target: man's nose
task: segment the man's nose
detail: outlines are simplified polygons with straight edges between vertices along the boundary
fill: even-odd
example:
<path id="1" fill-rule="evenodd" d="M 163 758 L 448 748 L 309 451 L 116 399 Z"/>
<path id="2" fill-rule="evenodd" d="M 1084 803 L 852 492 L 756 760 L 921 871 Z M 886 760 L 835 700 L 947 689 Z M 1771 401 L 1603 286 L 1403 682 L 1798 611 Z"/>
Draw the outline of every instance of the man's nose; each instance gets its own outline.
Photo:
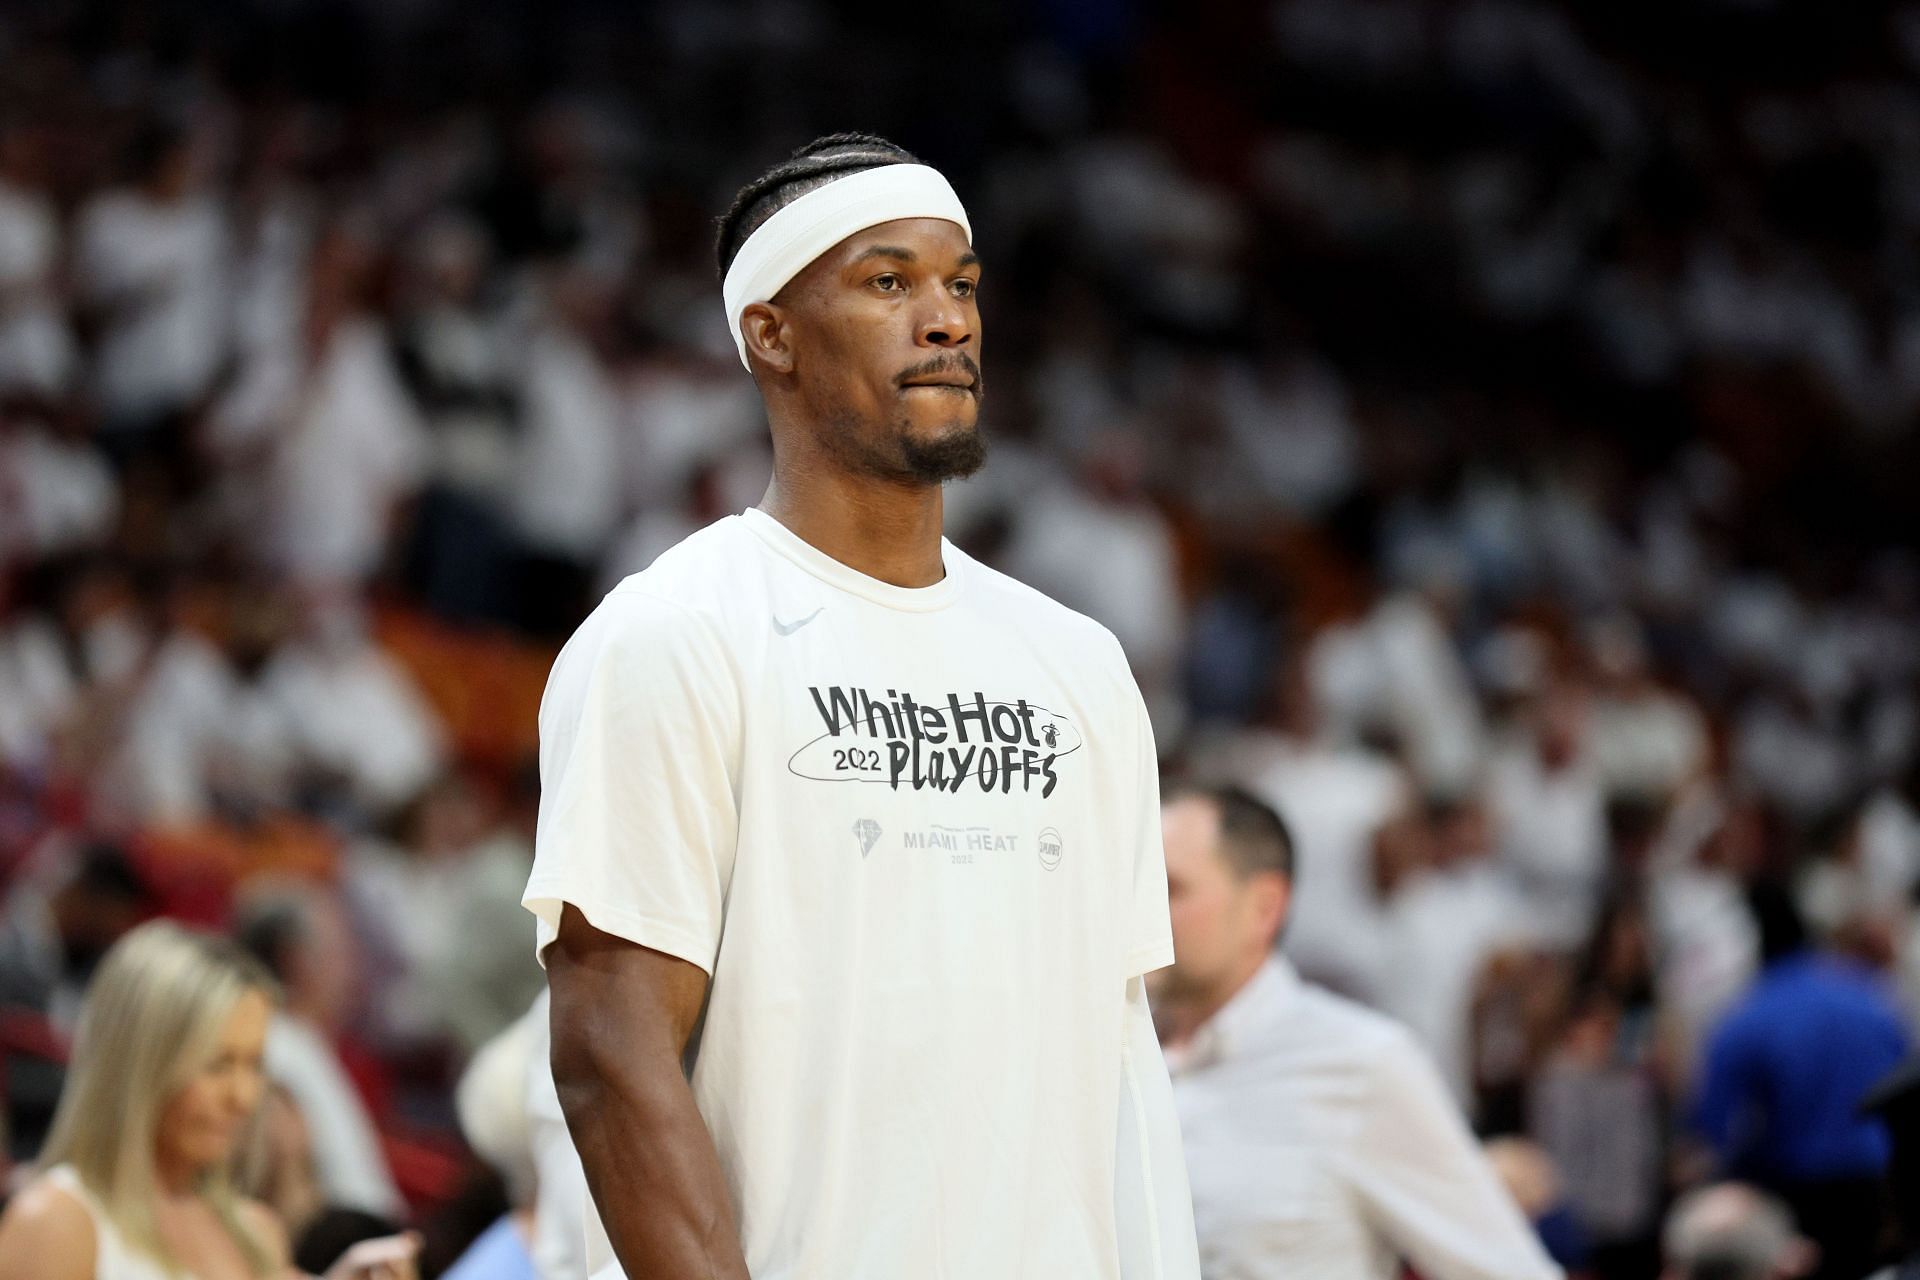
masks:
<path id="1" fill-rule="evenodd" d="M 974 340 L 974 328 L 964 306 L 947 291 L 941 289 L 927 305 L 918 321 L 916 339 L 920 345 L 959 349 L 967 348 Z"/>

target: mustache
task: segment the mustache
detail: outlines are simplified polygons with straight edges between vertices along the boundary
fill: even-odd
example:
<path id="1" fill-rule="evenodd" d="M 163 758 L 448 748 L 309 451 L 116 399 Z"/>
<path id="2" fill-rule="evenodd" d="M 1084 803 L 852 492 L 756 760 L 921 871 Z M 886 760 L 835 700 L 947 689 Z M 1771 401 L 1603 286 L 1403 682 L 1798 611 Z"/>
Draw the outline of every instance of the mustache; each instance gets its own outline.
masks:
<path id="1" fill-rule="evenodd" d="M 976 394 L 984 391 L 984 382 L 978 363 L 966 352 L 956 352 L 937 356 L 907 369 L 897 375 L 896 382 L 900 386 L 913 379 L 943 376 L 963 371 L 971 380 Z"/>

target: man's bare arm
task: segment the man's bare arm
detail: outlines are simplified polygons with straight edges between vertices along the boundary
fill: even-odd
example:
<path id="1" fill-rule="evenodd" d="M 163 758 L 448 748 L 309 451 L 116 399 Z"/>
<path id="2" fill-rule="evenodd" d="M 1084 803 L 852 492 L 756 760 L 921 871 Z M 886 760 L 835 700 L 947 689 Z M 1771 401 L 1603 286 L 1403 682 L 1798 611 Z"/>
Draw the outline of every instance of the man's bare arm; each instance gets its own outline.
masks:
<path id="1" fill-rule="evenodd" d="M 564 908 L 557 937 L 545 954 L 551 993 L 552 1068 L 567 1124 L 582 1160 L 590 1190 L 616 1256 L 630 1280 L 749 1280 L 732 1205 L 714 1146 L 682 1070 L 682 1056 L 706 995 L 708 976 L 693 963 L 602 933 L 570 905 Z"/>

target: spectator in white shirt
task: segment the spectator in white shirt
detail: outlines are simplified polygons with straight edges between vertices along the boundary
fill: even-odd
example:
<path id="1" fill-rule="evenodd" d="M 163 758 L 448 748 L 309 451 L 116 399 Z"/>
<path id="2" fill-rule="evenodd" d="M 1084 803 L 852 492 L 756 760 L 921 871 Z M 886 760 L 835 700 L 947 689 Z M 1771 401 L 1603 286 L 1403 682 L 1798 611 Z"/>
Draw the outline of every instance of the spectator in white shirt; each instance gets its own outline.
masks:
<path id="1" fill-rule="evenodd" d="M 1291 888 L 1301 908 L 1285 939 L 1285 955 L 1311 982 L 1371 1003 L 1381 1000 L 1382 938 L 1386 923 L 1374 876 L 1375 845 L 1383 829 L 1406 813 L 1414 803 L 1414 786 L 1405 769 L 1391 759 L 1341 740 L 1327 725 L 1307 664 L 1296 658 L 1278 681 L 1275 724 L 1269 729 L 1248 730 L 1195 752 L 1195 768 L 1207 776 L 1239 783 L 1281 813 L 1307 874 Z"/>
<path id="2" fill-rule="evenodd" d="M 118 444 L 154 429 L 164 415 L 186 408 L 208 390 L 229 353 L 229 227 L 217 199 L 203 187 L 193 137 L 159 124 L 135 138 L 130 164 L 136 183 L 102 192 L 80 209 L 76 231 L 76 272 L 83 302 L 98 313 L 103 326 L 95 356 L 95 388 L 105 415 L 109 441 Z"/>
<path id="3" fill-rule="evenodd" d="M 1489 797 L 1502 839 L 1504 863 L 1518 881 L 1543 946 L 1569 952 L 1576 950 L 1591 931 L 1607 867 L 1608 851 L 1604 783 L 1588 747 L 1591 699 L 1585 686 L 1565 680 L 1548 685 L 1530 709 L 1519 739 L 1494 754 L 1489 770 Z"/>
<path id="4" fill-rule="evenodd" d="M 1656 999 L 1670 1042 L 1671 1070 L 1677 1078 L 1689 1078 L 1706 1036 L 1749 983 L 1760 964 L 1759 936 L 1744 896 L 1744 884 L 1759 871 L 1767 855 L 1766 813 L 1752 799 L 1736 799 L 1704 785 L 1677 802 L 1652 852 L 1649 900 Z"/>
<path id="5" fill-rule="evenodd" d="M 448 751 L 444 729 L 425 695 L 405 669 L 375 641 L 364 602 L 350 593 L 313 593 L 299 603 L 301 618 L 297 631 L 275 653 L 262 676 L 263 689 L 290 721 L 303 768 L 312 783 L 324 779 L 351 811 L 374 822 L 385 821 L 442 773 Z"/>
<path id="6" fill-rule="evenodd" d="M 421 411 L 429 443 L 423 491 L 412 515 L 407 554 L 410 580 L 436 614 L 463 621 L 511 618 L 514 542 L 505 512 L 517 478 L 519 419 L 514 385 L 523 359 L 509 308 L 497 305 L 487 289 L 492 244 L 484 228 L 467 218 L 448 214 L 436 218 L 416 235 L 401 277 L 404 302 L 396 334 L 399 367 Z"/>
<path id="7" fill-rule="evenodd" d="M 0 776 L 17 768 L 27 778 L 58 765 L 81 777 L 98 777 L 105 760 L 117 751 L 121 721 L 143 678 L 151 642 L 132 576 L 125 565 L 107 555 L 84 555 L 47 562 L 33 574 L 16 579 L 21 605 L 38 606 L 18 616 L 0 618 Z M 101 810 L 94 815 L 102 825 L 111 826 L 111 811 Z"/>
<path id="8" fill-rule="evenodd" d="M 48 160 L 47 130 L 15 120 L 0 129 L 0 391 L 52 398 L 69 393 L 77 361 L 74 338 L 61 307 L 57 278 L 63 251 L 59 213 L 47 192 Z"/>
<path id="9" fill-rule="evenodd" d="M 234 923 L 235 937 L 275 975 L 285 994 L 284 1006 L 272 1014 L 265 1044 L 266 1074 L 287 1090 L 306 1122 L 321 1188 L 328 1203 L 395 1219 L 405 1211 L 373 1121 L 332 1042 L 354 1010 L 360 975 L 352 933 L 336 897 L 319 887 L 261 883 L 240 903 Z"/>
<path id="10" fill-rule="evenodd" d="M 1560 1274 L 1493 1173 L 1431 1063 L 1404 1028 L 1360 1006 L 1304 984 L 1272 947 L 1287 918 L 1293 873 L 1291 842 L 1274 811 L 1238 788 L 1170 789 L 1163 825 L 1177 963 L 1153 982 L 1152 1001 L 1170 1067 L 1190 1170 L 1203 1273 L 1210 1280 L 1311 1276 L 1318 1280 L 1389 1280 L 1408 1262 L 1430 1280 L 1547 1280 Z"/>
<path id="11" fill-rule="evenodd" d="M 543 1009 L 531 1009 L 475 1053 L 458 1083 L 454 1100 L 461 1131 L 472 1150 L 496 1172 L 508 1201 L 508 1210 L 468 1244 L 458 1259 L 442 1273 L 444 1280 L 526 1280 L 546 1275 L 537 1268 L 533 1251 L 538 1238 L 538 1161 L 527 1087 L 533 1049 L 544 1040 L 544 1019 L 534 1019 Z"/>
<path id="12" fill-rule="evenodd" d="M 375 572 L 386 553 L 398 507 L 416 491 L 427 470 L 429 443 L 425 427 L 392 354 L 384 324 L 368 304 L 377 261 L 375 247 L 356 223 L 344 218 L 322 235 L 311 257 L 303 312 L 296 327 L 290 317 L 284 327 L 299 340 L 265 342 L 249 356 L 212 414 L 208 439 L 225 474 L 228 517 L 251 534 L 250 550 L 264 568 L 302 587 L 320 590 L 356 587 Z"/>
<path id="13" fill-rule="evenodd" d="M 394 820 L 394 842 L 368 837 L 350 847 L 341 864 L 343 889 L 377 975 L 369 985 L 374 1023 L 383 1046 L 432 1046 L 450 1042 L 471 1053 L 520 1015 L 543 984 L 540 966 L 531 956 L 498 944 L 520 926 L 505 910 L 515 906 L 514 886 L 524 884 L 532 858 L 530 782 L 522 779 L 509 812 L 501 813 L 492 795 L 460 772 L 450 772 L 430 783 Z"/>
<path id="14" fill-rule="evenodd" d="M 25 414 L 0 422 L 0 566 L 42 563 L 60 555 L 90 551 L 105 544 L 120 513 L 121 493 L 111 469 L 85 436 L 83 425 L 72 415 L 44 420 Z M 0 350 L 0 394 L 5 394 L 4 352 Z M 5 281 L 0 281 L 0 310 L 4 310 Z"/>
<path id="15" fill-rule="evenodd" d="M 161 827 L 186 827 L 223 815 L 289 807 L 301 769 L 293 710 L 282 705 L 261 682 L 267 663 L 287 632 L 290 614 L 279 592 L 261 581 L 233 582 L 217 574 L 188 572 L 169 585 L 166 605 L 172 628 L 156 645 L 130 698 L 116 755 L 101 777 L 95 801 L 116 818 Z"/>
<path id="16" fill-rule="evenodd" d="M 522 624 L 537 633 L 565 634 L 593 603 L 587 597 L 597 557 L 619 528 L 622 494 L 619 439 L 624 408 L 618 383 L 603 357 L 614 298 L 610 289 L 586 266 L 555 267 L 545 283 L 539 320 L 526 340 L 524 375 L 518 387 L 524 410 L 523 428 L 505 498 L 523 553 L 517 585 L 516 613 Z"/>
<path id="17" fill-rule="evenodd" d="M 1147 458 L 1141 439 L 1122 431 L 1113 431 L 1090 446 L 1077 483 L 1050 482 L 1019 505 L 1005 558 L 1007 572 L 1100 621 L 1118 637 L 1152 714 L 1157 737 L 1168 741 L 1179 736 L 1178 708 L 1169 704 L 1169 681 L 1178 664 L 1183 637 L 1176 551 L 1171 524 L 1146 496 Z"/>
<path id="18" fill-rule="evenodd" d="M 537 1191 L 531 1251 L 542 1280 L 587 1280 L 585 1208 L 589 1197 L 584 1170 L 567 1127 L 551 1068 L 550 995 L 544 986 L 523 1018 L 531 1030 L 525 1085 L 526 1108 L 536 1172 Z"/>
<path id="19" fill-rule="evenodd" d="M 1594 629 L 1589 643 L 1600 678 L 1590 724 L 1589 751 L 1607 796 L 1658 804 L 1669 800 L 1682 786 L 1703 774 L 1709 763 L 1709 726 L 1699 707 L 1687 695 L 1665 688 L 1655 677 L 1638 624 L 1628 617 L 1614 618 Z"/>
<path id="20" fill-rule="evenodd" d="M 1401 881 L 1385 904 L 1376 1006 L 1412 1031 L 1432 1057 L 1461 1105 L 1472 1104 L 1472 1009 L 1487 967 L 1501 954 L 1524 950 L 1532 941 L 1525 902 L 1503 868 L 1495 865 L 1490 817 L 1481 798 L 1471 794 L 1456 801 L 1433 801 L 1413 819 L 1426 829 L 1421 844 L 1428 860 Z"/>

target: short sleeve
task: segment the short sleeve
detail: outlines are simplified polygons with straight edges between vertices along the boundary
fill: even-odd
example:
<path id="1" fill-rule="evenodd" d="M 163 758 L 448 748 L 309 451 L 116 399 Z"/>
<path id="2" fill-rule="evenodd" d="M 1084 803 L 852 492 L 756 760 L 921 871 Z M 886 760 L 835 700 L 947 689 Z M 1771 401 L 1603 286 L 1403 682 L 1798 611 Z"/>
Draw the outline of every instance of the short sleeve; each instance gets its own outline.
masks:
<path id="1" fill-rule="evenodd" d="M 1133 696 L 1135 760 L 1133 841 L 1125 979 L 1170 966 L 1175 961 L 1169 913 L 1160 808 L 1158 758 L 1151 725 L 1144 703 L 1135 689 Z"/>
<path id="2" fill-rule="evenodd" d="M 536 950 L 541 953 L 556 936 L 563 905 L 572 904 L 597 929 L 713 971 L 738 833 L 736 778 L 739 755 L 739 700 L 729 661 L 714 629 L 683 607 L 629 588 L 609 596 L 567 644 L 549 677 L 540 712 L 540 798 L 534 864 L 522 902 L 537 918 Z"/>

